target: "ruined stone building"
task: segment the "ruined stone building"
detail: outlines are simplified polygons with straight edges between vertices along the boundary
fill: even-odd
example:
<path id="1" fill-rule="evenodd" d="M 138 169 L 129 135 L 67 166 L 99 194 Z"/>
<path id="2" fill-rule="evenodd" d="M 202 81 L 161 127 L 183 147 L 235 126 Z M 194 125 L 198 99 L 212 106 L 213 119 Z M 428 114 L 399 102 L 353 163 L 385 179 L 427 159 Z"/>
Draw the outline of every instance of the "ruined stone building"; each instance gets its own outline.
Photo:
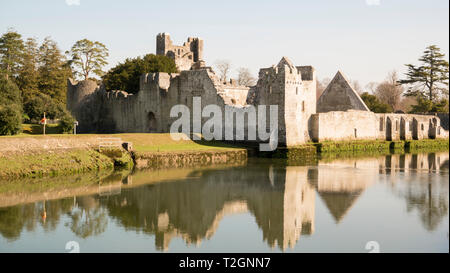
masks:
<path id="1" fill-rule="evenodd" d="M 212 68 L 205 65 L 203 58 L 203 40 L 196 38 L 190 38 L 181 46 L 173 45 L 168 33 L 157 34 L 156 44 L 157 54 L 173 58 L 179 71 L 178 73 L 150 73 L 142 75 L 140 79 L 140 90 L 135 94 L 130 94 L 125 91 L 108 90 L 92 81 L 75 82 L 69 79 L 67 97 L 67 107 L 79 122 L 78 131 L 84 133 L 92 132 L 105 133 L 136 132 L 160 133 L 169 132 L 170 126 L 177 118 L 170 117 L 170 111 L 174 105 L 186 105 L 192 114 L 195 110 L 195 98 L 202 98 L 199 104 L 201 109 L 208 105 L 218 105 L 222 110 L 231 109 L 237 120 L 229 125 L 222 115 L 223 125 L 235 127 L 237 123 L 243 123 L 245 130 L 243 137 L 234 129 L 235 140 L 248 141 L 250 129 L 258 130 L 247 119 L 239 120 L 238 116 L 250 116 L 250 106 L 267 106 L 266 115 L 266 128 L 270 128 L 269 105 L 278 105 L 278 145 L 294 146 L 310 141 L 372 139 L 414 139 L 448 137 L 448 132 L 441 127 L 440 117 L 432 115 L 386 114 L 377 114 L 370 111 L 342 73 L 339 71 L 318 100 L 316 96 L 316 80 L 315 69 L 311 66 L 296 66 L 284 56 L 277 65 L 260 69 L 257 84 L 253 86 L 240 86 L 233 80 L 222 82 Z M 199 116 L 202 125 L 210 119 Z M 222 128 L 221 137 L 226 140 L 225 128 Z M 195 128 L 191 128 L 190 133 L 202 133 Z M 190 118 L 194 119 L 195 112 Z"/>

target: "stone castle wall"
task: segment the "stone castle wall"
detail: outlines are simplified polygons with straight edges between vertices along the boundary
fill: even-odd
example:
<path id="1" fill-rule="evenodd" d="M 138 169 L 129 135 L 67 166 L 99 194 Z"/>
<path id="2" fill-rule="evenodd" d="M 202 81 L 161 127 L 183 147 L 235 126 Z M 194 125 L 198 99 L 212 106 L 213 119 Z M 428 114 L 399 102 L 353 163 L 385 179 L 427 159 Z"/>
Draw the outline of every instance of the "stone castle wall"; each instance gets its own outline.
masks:
<path id="1" fill-rule="evenodd" d="M 270 123 L 270 106 L 278 106 L 278 145 L 295 146 L 309 141 L 370 139 L 398 140 L 448 137 L 448 132 L 441 127 L 439 116 L 434 115 L 376 114 L 370 111 L 342 73 L 339 71 L 316 103 L 316 82 L 315 69 L 310 66 L 295 66 L 284 56 L 276 66 L 260 69 L 257 84 L 252 87 L 239 86 L 236 81 L 222 82 L 211 68 L 205 66 L 202 60 L 203 42 L 200 38 L 190 38 L 181 46 L 173 45 L 169 35 L 163 32 L 157 36 L 157 54 L 174 58 L 180 73 L 151 73 L 140 76 L 140 91 L 133 95 L 123 91 L 110 91 L 92 81 L 68 82 L 67 107 L 79 122 L 78 132 L 83 133 L 121 133 L 125 132 L 146 133 L 169 133 L 171 126 L 179 117 L 170 117 L 172 107 L 176 105 L 184 105 L 191 122 L 189 133 L 201 133 L 202 126 L 210 120 L 211 115 L 202 116 L 202 111 L 206 106 L 215 105 L 221 110 L 222 115 L 216 118 L 222 121 L 222 128 L 216 128 L 215 137 L 226 140 L 254 141 L 253 132 L 258 136 L 258 126 L 256 122 L 250 123 L 248 117 L 257 117 L 264 114 L 258 107 L 265 106 L 265 130 L 268 138 Z M 193 127 L 194 120 L 200 120 L 200 127 Z M 267 142 L 266 139 L 255 138 L 259 142 Z M 226 116 L 227 110 L 236 117 Z M 244 131 L 239 131 L 238 125 L 242 125 Z"/>
<path id="2" fill-rule="evenodd" d="M 423 139 L 432 138 L 444 138 L 448 137 L 448 131 L 444 130 L 440 125 L 440 121 L 438 117 L 430 115 L 394 114 L 396 113 L 381 114 L 365 111 L 352 110 L 350 111 L 333 111 L 325 113 L 318 113 L 311 116 L 311 137 L 314 141 L 337 140 L 360 140 L 364 139 L 395 140 Z"/>

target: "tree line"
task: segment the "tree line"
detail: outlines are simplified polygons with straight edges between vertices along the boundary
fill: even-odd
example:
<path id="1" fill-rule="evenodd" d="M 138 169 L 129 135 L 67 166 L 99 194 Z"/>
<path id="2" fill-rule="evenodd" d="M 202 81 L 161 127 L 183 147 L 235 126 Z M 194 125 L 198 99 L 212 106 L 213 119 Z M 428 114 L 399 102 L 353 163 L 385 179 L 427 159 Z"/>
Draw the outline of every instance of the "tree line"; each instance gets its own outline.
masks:
<path id="1" fill-rule="evenodd" d="M 175 62 L 169 57 L 150 54 L 143 57 L 129 58 L 106 73 L 102 70 L 107 64 L 109 53 L 107 47 L 100 42 L 83 39 L 76 42 L 69 50 L 64 52 L 60 49 L 55 41 L 48 36 L 39 44 L 36 38 L 24 39 L 21 34 L 10 28 L 6 33 L 0 37 L 0 135 L 11 135 L 21 133 L 22 123 L 39 123 L 45 114 L 47 119 L 58 120 L 61 132 L 72 132 L 75 119 L 71 115 L 66 109 L 66 103 L 67 81 L 69 77 L 80 80 L 102 80 L 108 90 L 124 90 L 135 94 L 139 88 L 139 78 L 143 73 L 158 72 L 177 72 Z"/>
<path id="2" fill-rule="evenodd" d="M 9 30 L 4 34 L 0 38 L 0 134 L 12 135 L 21 132 L 21 123 L 35 123 L 42 119 L 45 111 L 48 119 L 59 119 L 63 131 L 71 130 L 73 119 L 66 109 L 65 104 L 65 97 L 68 78 L 72 76 L 72 70 L 68 61 L 57 45 L 55 41 L 47 36 L 40 45 L 35 38 L 22 39 L 22 35 L 13 30 Z"/>

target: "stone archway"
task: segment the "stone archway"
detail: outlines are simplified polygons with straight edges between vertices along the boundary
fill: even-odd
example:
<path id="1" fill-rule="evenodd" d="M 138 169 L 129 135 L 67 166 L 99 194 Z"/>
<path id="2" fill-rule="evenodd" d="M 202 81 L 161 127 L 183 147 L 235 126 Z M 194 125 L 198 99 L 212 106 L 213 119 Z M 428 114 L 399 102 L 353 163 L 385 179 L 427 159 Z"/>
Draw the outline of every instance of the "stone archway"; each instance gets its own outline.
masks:
<path id="1" fill-rule="evenodd" d="M 392 141 L 392 122 L 390 118 L 391 117 L 386 117 L 386 140 L 391 141 Z"/>
<path id="2" fill-rule="evenodd" d="M 155 116 L 153 112 L 149 112 L 147 118 L 147 131 L 151 133 L 153 133 L 157 132 L 157 121 Z"/>

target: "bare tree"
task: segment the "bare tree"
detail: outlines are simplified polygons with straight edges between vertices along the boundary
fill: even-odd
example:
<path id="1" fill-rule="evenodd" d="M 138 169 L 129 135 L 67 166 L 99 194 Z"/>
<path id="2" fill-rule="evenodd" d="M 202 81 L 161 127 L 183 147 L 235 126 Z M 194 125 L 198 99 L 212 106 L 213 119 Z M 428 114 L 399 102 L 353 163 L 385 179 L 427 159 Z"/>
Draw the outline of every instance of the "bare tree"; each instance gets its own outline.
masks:
<path id="1" fill-rule="evenodd" d="M 327 77 L 321 80 L 317 79 L 316 82 L 316 99 L 320 99 L 319 98 L 323 92 L 329 84 L 331 81 L 331 79 Z"/>
<path id="2" fill-rule="evenodd" d="M 374 94 L 376 93 L 376 88 L 378 87 L 379 83 L 375 82 L 368 82 L 370 83 L 366 84 L 365 88 L 369 93 Z"/>
<path id="3" fill-rule="evenodd" d="M 395 70 L 389 73 L 385 81 L 384 81 L 378 85 L 375 91 L 375 95 L 383 102 L 391 106 L 393 110 L 399 110 L 400 104 L 404 90 L 403 86 L 398 83 L 398 76 Z"/>
<path id="4" fill-rule="evenodd" d="M 396 110 L 400 110 L 404 112 L 405 113 L 407 113 L 412 110 L 412 105 L 416 105 L 417 103 L 417 102 L 416 98 L 412 97 L 409 97 L 403 96 L 400 102 L 399 101 L 398 109 Z"/>
<path id="5" fill-rule="evenodd" d="M 355 80 L 351 81 L 351 84 L 353 88 L 357 93 L 361 95 L 363 93 L 363 89 L 361 85 L 358 80 Z"/>
<path id="6" fill-rule="evenodd" d="M 254 86 L 256 83 L 256 78 L 252 76 L 252 75 L 249 69 L 241 67 L 238 71 L 238 84 L 244 86 Z"/>
<path id="7" fill-rule="evenodd" d="M 218 71 L 219 76 L 221 81 L 225 82 L 226 81 L 227 81 L 231 68 L 231 64 L 230 61 L 226 60 L 219 60 L 215 62 L 215 66 Z"/>

